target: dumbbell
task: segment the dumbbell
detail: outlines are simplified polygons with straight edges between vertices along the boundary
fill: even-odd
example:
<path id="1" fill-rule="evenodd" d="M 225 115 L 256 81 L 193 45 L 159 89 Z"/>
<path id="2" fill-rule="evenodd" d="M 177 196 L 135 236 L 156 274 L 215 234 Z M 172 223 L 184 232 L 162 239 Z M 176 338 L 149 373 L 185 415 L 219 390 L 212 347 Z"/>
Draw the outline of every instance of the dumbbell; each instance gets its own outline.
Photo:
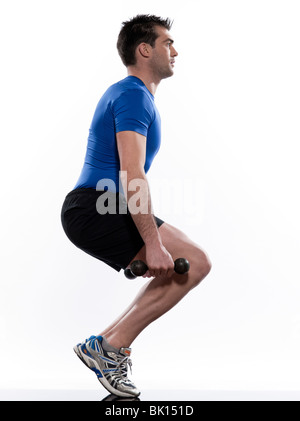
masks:
<path id="1" fill-rule="evenodd" d="M 125 269 L 124 271 L 124 275 L 129 279 L 134 279 L 139 276 L 143 276 L 148 270 L 148 266 L 141 260 L 136 260 L 131 263 L 130 268 Z M 178 274 L 184 274 L 189 271 L 190 265 L 190 264 L 187 259 L 183 258 L 179 258 L 175 260 L 174 265 L 174 271 Z"/>

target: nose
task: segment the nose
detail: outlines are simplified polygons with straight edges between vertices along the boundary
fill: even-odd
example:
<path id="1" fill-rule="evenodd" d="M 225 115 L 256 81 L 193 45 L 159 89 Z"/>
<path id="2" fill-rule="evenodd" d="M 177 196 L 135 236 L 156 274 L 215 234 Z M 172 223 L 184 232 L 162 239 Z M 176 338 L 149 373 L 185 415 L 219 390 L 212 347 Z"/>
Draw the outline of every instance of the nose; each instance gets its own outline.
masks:
<path id="1" fill-rule="evenodd" d="M 171 56 L 174 57 L 178 56 L 178 53 L 172 45 L 172 51 Z"/>

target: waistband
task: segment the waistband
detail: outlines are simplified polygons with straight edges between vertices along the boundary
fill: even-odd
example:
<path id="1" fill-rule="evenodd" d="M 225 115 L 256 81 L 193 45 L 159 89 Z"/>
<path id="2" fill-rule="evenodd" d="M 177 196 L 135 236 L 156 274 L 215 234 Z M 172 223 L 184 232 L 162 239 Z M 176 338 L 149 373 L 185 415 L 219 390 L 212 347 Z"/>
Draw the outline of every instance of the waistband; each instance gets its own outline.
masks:
<path id="1" fill-rule="evenodd" d="M 100 195 L 106 192 L 105 190 L 97 190 L 94 188 L 87 188 L 79 187 L 81 188 L 77 188 L 69 192 L 66 197 L 69 197 L 73 195 L 87 193 L 91 194 Z M 111 192 L 109 193 L 119 195 L 119 192 L 114 192 L 116 193 Z"/>

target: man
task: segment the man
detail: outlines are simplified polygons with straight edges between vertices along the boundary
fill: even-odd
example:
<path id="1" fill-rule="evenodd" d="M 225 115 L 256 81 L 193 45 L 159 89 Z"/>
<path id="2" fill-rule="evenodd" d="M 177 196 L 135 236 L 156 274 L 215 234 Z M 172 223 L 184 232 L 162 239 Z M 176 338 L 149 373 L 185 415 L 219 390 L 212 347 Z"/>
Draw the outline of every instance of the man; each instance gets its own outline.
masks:
<path id="1" fill-rule="evenodd" d="M 150 192 L 146 174 L 160 146 L 160 117 L 154 101 L 155 92 L 161 80 L 172 76 L 177 55 L 170 32 L 171 20 L 149 15 L 139 15 L 124 23 L 118 38 L 117 49 L 128 73 L 127 77 L 109 88 L 98 103 L 90 128 L 85 163 L 75 188 L 66 197 L 62 211 L 62 224 L 69 239 L 78 247 L 119 271 L 128 267 L 133 260 L 141 259 L 149 266 L 145 277 L 153 278 L 144 285 L 136 298 L 120 317 L 98 335 L 93 336 L 74 347 L 76 354 L 97 376 L 102 385 L 114 395 L 126 397 L 136 397 L 140 393 L 127 375 L 132 342 L 147 326 L 174 306 L 210 272 L 210 262 L 204 251 L 181 231 L 153 215 Z M 184 276 L 174 272 L 174 260 L 179 257 L 185 257 L 190 263 L 190 269 Z M 140 185 L 139 200 L 134 200 L 135 191 L 128 186 Z M 105 206 L 114 197 L 115 203 L 110 212 L 105 212 Z M 126 208 L 124 213 L 124 196 Z M 118 189 L 120 179 L 122 183 Z"/>

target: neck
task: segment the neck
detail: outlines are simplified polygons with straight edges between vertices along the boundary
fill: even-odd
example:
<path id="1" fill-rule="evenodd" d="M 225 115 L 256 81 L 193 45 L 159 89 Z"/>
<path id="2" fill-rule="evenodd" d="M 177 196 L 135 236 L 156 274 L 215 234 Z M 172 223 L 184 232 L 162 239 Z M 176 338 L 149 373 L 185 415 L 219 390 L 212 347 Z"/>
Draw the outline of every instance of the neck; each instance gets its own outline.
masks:
<path id="1" fill-rule="evenodd" d="M 147 88 L 152 94 L 153 95 L 155 95 L 158 86 L 160 82 L 154 75 L 149 73 L 150 72 L 141 71 L 138 69 L 134 67 L 129 66 L 127 69 L 128 71 L 128 76 L 134 76 L 140 79 L 144 83 Z"/>

